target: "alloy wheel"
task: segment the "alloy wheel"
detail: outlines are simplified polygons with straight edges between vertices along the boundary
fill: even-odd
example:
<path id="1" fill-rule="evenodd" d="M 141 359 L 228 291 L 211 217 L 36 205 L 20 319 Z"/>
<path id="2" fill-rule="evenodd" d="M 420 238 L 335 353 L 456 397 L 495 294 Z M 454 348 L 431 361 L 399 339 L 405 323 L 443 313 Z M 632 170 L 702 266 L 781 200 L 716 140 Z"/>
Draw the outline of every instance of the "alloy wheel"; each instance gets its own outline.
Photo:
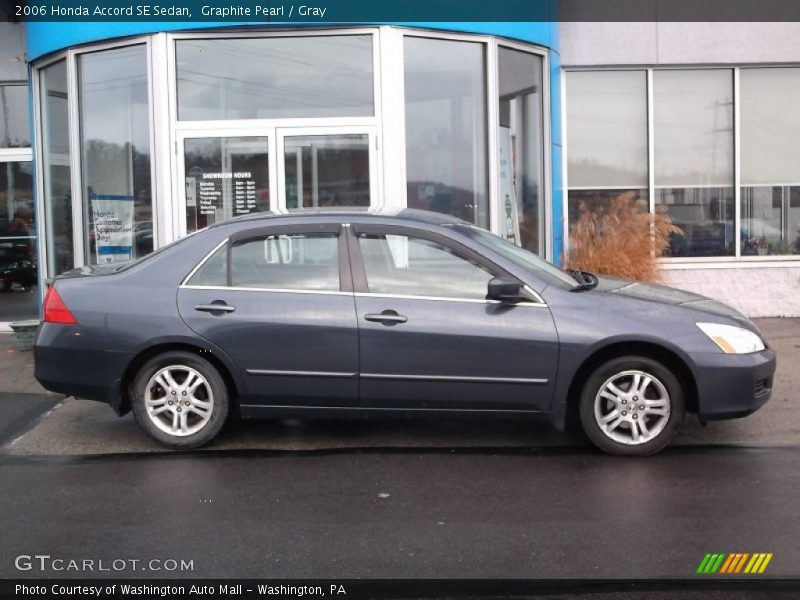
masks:
<path id="1" fill-rule="evenodd" d="M 145 405 L 149 418 L 160 430 L 173 436 L 189 436 L 203 429 L 211 418 L 214 407 L 213 393 L 207 379 L 196 369 L 183 365 L 171 365 L 158 370 L 149 380 L 145 392 Z"/>
<path id="2" fill-rule="evenodd" d="M 596 395 L 594 403 L 594 414 L 597 425 L 605 436 L 619 443 L 630 445 L 638 445 L 646 443 L 657 437 L 664 429 L 669 419 L 671 407 L 669 394 L 663 383 L 652 374 L 641 370 L 626 370 L 613 375 L 603 383 Z"/>

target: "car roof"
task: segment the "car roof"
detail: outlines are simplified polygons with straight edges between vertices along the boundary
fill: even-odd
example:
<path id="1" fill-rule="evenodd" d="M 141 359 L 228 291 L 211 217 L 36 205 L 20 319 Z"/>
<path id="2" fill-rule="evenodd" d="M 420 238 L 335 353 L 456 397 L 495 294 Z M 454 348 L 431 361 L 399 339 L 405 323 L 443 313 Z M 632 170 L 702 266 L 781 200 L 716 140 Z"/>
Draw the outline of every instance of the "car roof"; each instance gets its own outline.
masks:
<path id="1" fill-rule="evenodd" d="M 285 219 L 302 219 L 333 218 L 337 221 L 349 217 L 355 218 L 362 222 L 374 219 L 384 219 L 388 218 L 414 222 L 431 225 L 469 224 L 461 219 L 450 215 L 424 210 L 406 208 L 394 210 L 382 209 L 357 210 L 351 209 L 308 209 L 286 213 L 265 212 L 243 215 L 213 224 L 210 228 L 226 225 L 245 222 L 252 223 Z"/>

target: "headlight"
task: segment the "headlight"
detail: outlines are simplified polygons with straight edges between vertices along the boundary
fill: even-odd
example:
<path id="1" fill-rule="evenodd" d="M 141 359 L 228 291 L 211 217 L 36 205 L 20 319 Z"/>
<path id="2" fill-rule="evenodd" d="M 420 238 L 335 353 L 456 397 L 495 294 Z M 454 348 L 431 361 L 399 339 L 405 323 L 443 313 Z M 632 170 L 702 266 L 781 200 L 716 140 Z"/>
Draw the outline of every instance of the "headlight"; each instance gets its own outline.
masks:
<path id="1" fill-rule="evenodd" d="M 751 331 L 741 327 L 714 323 L 695 323 L 712 341 L 714 341 L 723 352 L 729 354 L 743 354 L 761 351 L 765 349 L 765 345 L 762 339 L 756 334 Z"/>

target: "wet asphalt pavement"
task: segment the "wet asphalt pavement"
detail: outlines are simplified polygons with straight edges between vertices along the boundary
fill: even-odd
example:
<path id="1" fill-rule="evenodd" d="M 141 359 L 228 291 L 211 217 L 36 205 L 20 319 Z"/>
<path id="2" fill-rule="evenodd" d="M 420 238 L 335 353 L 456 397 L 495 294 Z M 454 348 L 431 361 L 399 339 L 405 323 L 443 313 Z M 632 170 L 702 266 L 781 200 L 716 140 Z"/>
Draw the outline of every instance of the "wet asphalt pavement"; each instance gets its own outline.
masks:
<path id="1" fill-rule="evenodd" d="M 671 449 L 648 459 L 622 459 L 603 456 L 585 448 L 494 451 L 464 448 L 457 450 L 403 451 L 239 452 L 76 458 L 3 457 L 2 464 L 3 493 L 0 497 L 0 513 L 9 517 L 3 528 L 1 577 L 17 576 L 11 555 L 43 553 L 64 557 L 193 560 L 193 577 L 516 578 L 691 578 L 706 552 L 774 552 L 767 574 L 771 577 L 800 576 L 800 501 L 800 449 Z M 123 571 L 116 575 L 155 576 L 160 574 Z M 70 575 L 35 570 L 29 576 Z"/>
<path id="2" fill-rule="evenodd" d="M 3 517 L 0 578 L 102 577 L 271 578 L 423 578 L 691 580 L 722 585 L 800 577 L 800 410 L 797 393 L 800 335 L 776 331 L 779 365 L 775 395 L 765 409 L 748 419 L 702 428 L 689 418 L 677 445 L 649 459 L 622 459 L 605 456 L 589 447 L 581 435 L 530 431 L 520 423 L 244 423 L 229 429 L 212 449 L 170 454 L 150 445 L 129 420 L 112 418 L 105 406 L 31 394 L 0 394 L 0 513 Z M 557 598 L 800 598 L 800 586 L 785 593 L 730 589 L 680 594 L 680 584 L 655 591 L 560 593 Z M 698 565 L 707 552 L 766 552 L 774 555 L 765 574 L 753 576 L 695 575 Z M 20 554 L 47 554 L 56 559 L 128 560 L 125 568 L 115 572 L 17 571 L 13 559 Z M 192 570 L 171 572 L 142 570 L 142 563 L 152 559 L 192 561 Z"/>

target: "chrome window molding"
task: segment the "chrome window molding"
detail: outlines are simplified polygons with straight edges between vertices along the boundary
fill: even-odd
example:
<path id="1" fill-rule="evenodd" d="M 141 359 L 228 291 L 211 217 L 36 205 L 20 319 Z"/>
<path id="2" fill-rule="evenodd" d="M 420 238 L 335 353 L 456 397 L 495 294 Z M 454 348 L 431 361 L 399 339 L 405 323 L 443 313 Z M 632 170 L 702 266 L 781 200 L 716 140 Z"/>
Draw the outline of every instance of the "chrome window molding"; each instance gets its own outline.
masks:
<path id="1" fill-rule="evenodd" d="M 353 294 L 357 297 L 397 299 L 406 300 L 419 300 L 451 302 L 482 304 L 503 304 L 497 300 L 462 298 L 436 296 L 395 294 L 364 292 L 357 292 Z M 547 308 L 547 304 L 543 302 L 523 301 L 513 304 L 513 306 L 543 308 Z M 535 297 L 539 298 L 541 297 L 525 285 L 525 289 L 532 293 Z"/>
<path id="2" fill-rule="evenodd" d="M 238 286 L 211 286 L 185 285 L 181 284 L 178 289 L 209 290 L 213 290 L 237 292 L 255 292 L 278 293 L 309 294 L 344 296 L 353 296 L 352 292 L 328 290 L 316 290 L 300 289 L 278 288 L 244 287 Z"/>
<path id="3" fill-rule="evenodd" d="M 230 238 L 226 238 L 216 245 L 189 273 L 183 280 L 180 285 L 180 287 L 194 287 L 186 284 L 202 266 L 221 248 L 228 243 L 229 239 Z"/>

